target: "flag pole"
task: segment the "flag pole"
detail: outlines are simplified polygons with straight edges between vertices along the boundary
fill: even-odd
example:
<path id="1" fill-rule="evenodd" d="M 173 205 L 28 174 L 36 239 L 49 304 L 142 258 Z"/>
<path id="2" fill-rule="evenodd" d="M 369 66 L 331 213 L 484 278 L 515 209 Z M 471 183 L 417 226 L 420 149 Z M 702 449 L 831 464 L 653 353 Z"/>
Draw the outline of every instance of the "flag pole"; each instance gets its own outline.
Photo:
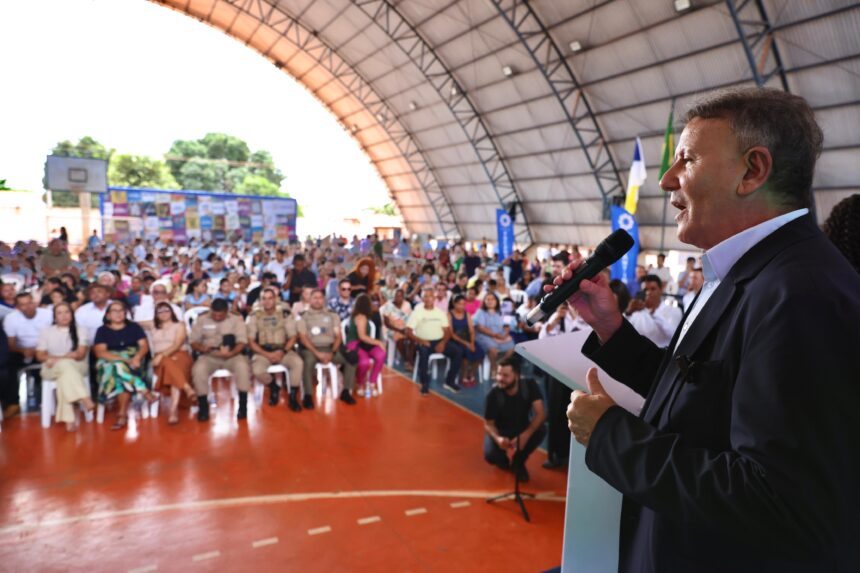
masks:
<path id="1" fill-rule="evenodd" d="M 659 189 L 659 181 L 672 162 L 670 158 L 667 165 L 667 153 L 669 158 L 673 157 L 674 149 L 667 149 L 672 142 L 673 120 L 675 104 L 675 98 L 672 98 L 669 119 L 664 140 L 663 160 L 661 163 L 661 172 L 657 183 Z M 661 223 L 660 253 L 665 252 L 665 235 L 666 225 L 665 225 L 667 213 L 669 194 L 664 192 L 664 199 Z"/>

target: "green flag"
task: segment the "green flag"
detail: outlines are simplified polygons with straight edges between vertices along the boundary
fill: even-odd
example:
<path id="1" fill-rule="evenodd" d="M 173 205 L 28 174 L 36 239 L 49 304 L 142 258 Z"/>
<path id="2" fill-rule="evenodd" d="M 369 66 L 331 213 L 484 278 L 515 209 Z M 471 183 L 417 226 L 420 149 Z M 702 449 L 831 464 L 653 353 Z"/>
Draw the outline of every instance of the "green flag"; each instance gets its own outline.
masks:
<path id="1" fill-rule="evenodd" d="M 673 100 L 666 128 L 660 168 L 660 175 L 660 180 L 673 163 L 674 151 L 673 122 L 674 101 Z"/>

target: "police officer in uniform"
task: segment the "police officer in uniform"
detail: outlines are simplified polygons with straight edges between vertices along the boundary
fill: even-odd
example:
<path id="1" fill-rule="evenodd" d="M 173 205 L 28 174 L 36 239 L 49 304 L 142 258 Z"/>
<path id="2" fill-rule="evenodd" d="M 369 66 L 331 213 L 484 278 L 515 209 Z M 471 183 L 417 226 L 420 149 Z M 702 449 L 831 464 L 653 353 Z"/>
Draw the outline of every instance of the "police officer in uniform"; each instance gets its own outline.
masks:
<path id="1" fill-rule="evenodd" d="M 356 404 L 351 394 L 355 384 L 355 366 L 348 363 L 338 351 L 339 347 L 343 344 L 340 319 L 336 313 L 325 308 L 325 298 L 322 289 L 314 289 L 309 307 L 297 321 L 297 330 L 302 347 L 304 397 L 302 405 L 306 408 L 313 408 L 313 380 L 316 364 L 320 362 L 327 363 L 332 362 L 343 367 L 344 387 L 339 398 L 348 404 Z"/>
<path id="2" fill-rule="evenodd" d="M 293 349 L 298 339 L 296 325 L 294 317 L 285 317 L 283 308 L 277 305 L 277 295 L 275 289 L 268 287 L 263 290 L 261 296 L 261 308 L 247 316 L 247 332 L 249 345 L 253 353 L 251 366 L 254 377 L 259 381 L 268 385 L 270 392 L 269 406 L 277 405 L 279 397 L 279 385 L 267 371 L 271 365 L 284 365 L 288 370 L 290 376 L 284 381 L 289 392 L 288 406 L 294 411 L 300 411 L 301 407 L 298 401 L 297 394 L 302 374 L 302 360 Z"/>
<path id="3" fill-rule="evenodd" d="M 192 348 L 199 356 L 192 367 L 192 377 L 199 404 L 198 418 L 200 422 L 209 420 L 208 385 L 209 376 L 217 370 L 224 368 L 231 372 L 239 394 L 239 404 L 237 419 L 245 419 L 247 415 L 247 396 L 250 389 L 250 369 L 247 357 L 242 354 L 247 344 L 247 332 L 240 316 L 228 314 L 229 303 L 224 299 L 217 299 L 212 302 L 210 312 L 200 316 L 193 325 L 189 341 Z"/>

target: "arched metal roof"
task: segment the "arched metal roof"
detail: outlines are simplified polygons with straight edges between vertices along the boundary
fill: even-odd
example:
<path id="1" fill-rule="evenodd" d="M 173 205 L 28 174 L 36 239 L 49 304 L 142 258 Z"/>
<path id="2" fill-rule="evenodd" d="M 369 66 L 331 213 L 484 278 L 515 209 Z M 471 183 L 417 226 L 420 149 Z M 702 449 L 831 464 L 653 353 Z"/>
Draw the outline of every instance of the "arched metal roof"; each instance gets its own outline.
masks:
<path id="1" fill-rule="evenodd" d="M 517 205 L 517 243 L 595 243 L 608 233 L 607 204 L 623 193 L 636 136 L 641 136 L 649 174 L 639 200 L 640 239 L 645 248 L 683 248 L 675 238 L 672 208 L 664 218 L 664 199 L 657 182 L 663 134 L 673 99 L 679 112 L 698 94 L 718 87 L 759 84 L 788 90 L 808 99 L 825 131 L 825 147 L 813 185 L 819 219 L 823 220 L 839 200 L 860 190 L 860 3 L 844 0 L 378 0 L 153 0 L 211 25 L 251 47 L 305 85 L 355 138 L 386 182 L 408 228 L 413 232 L 472 239 L 495 236 L 495 208 Z"/>

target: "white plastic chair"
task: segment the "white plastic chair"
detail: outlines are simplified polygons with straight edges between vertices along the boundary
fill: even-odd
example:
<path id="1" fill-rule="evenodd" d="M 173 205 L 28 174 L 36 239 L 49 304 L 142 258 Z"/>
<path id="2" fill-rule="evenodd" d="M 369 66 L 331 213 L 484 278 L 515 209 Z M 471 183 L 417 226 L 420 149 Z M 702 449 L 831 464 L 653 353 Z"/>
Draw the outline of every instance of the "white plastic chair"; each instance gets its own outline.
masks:
<path id="1" fill-rule="evenodd" d="M 25 366 L 17 371 L 19 402 L 22 406 L 22 411 L 27 411 L 25 407 L 28 403 L 29 396 L 28 377 L 32 374 L 41 370 L 41 363 L 32 363 Z"/>
<path id="2" fill-rule="evenodd" d="M 41 426 L 46 429 L 50 428 L 53 417 L 56 411 L 56 381 L 42 378 Z M 79 405 L 80 409 L 84 414 L 85 419 L 89 424 L 94 420 L 93 411 L 86 411 L 82 405 Z M 86 377 L 84 378 L 86 387 L 89 388 L 89 379 Z"/>
<path id="3" fill-rule="evenodd" d="M 316 365 L 317 386 L 318 398 L 320 401 L 325 395 L 327 386 L 325 372 L 328 371 L 333 399 L 338 396 L 338 370 L 336 365 L 332 362 L 325 364 L 318 362 Z"/>
<path id="4" fill-rule="evenodd" d="M 284 388 L 287 392 L 292 388 L 291 381 L 288 369 L 283 364 L 275 364 L 268 367 L 266 372 L 275 377 L 282 374 L 284 377 Z M 254 398 L 257 404 L 257 407 L 260 408 L 264 397 L 264 385 L 257 380 L 255 380 Z M 301 384 L 298 385 L 300 397 L 303 397 L 303 389 Z"/>
<path id="5" fill-rule="evenodd" d="M 438 364 L 444 360 L 444 366 L 443 377 L 447 375 L 448 370 L 450 367 L 450 360 L 444 353 L 432 353 L 429 357 L 428 362 L 428 366 L 431 370 L 431 381 L 438 378 Z M 413 380 L 417 382 L 419 381 L 418 373 L 419 361 L 418 357 L 416 356 L 413 372 Z"/>
<path id="6" fill-rule="evenodd" d="M 185 311 L 184 315 L 184 319 L 187 329 L 188 334 L 190 335 L 192 329 L 193 323 L 199 316 L 211 310 L 207 307 L 200 307 L 194 307 Z"/>
<path id="7" fill-rule="evenodd" d="M 527 298 L 527 295 L 525 291 L 516 289 L 510 289 L 509 294 L 510 297 L 513 302 L 518 305 L 522 304 Z"/>

